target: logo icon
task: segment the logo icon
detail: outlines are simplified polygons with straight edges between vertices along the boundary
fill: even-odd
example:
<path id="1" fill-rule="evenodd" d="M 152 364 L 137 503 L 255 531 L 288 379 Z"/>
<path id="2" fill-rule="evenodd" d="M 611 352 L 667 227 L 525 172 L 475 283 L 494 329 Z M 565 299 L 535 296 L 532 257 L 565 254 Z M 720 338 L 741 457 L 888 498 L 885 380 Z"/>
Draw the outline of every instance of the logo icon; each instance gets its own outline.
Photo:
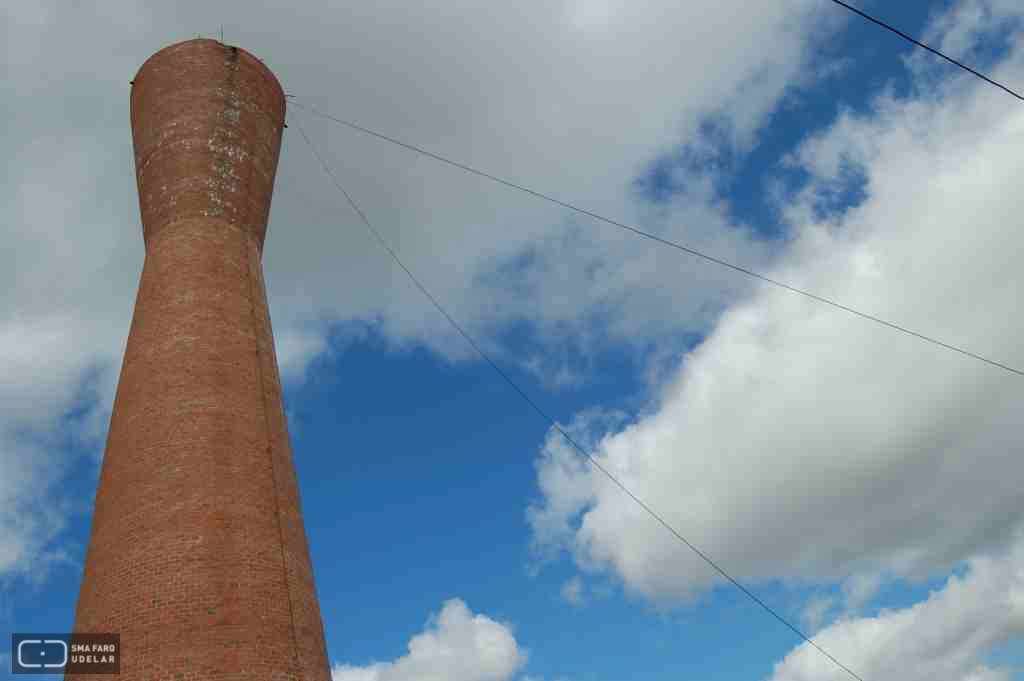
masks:
<path id="1" fill-rule="evenodd" d="M 62 668 L 68 663 L 68 644 L 62 639 L 24 639 L 17 644 L 17 664 L 26 668 Z M 52 663 L 42 662 L 34 662 L 28 661 L 46 658 L 48 649 L 55 645 L 61 647 L 57 650 L 63 651 L 57 656 L 51 656 L 48 660 L 60 660 Z M 38 651 L 30 647 L 26 652 L 26 646 L 40 646 Z"/>

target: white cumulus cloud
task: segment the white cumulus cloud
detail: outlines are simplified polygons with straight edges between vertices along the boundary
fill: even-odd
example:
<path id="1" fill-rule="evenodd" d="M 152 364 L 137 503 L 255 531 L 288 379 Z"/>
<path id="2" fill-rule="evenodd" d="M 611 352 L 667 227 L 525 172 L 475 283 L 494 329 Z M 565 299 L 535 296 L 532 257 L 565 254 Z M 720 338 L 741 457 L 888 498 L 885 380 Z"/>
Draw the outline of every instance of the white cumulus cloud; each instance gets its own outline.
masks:
<path id="1" fill-rule="evenodd" d="M 885 610 L 872 617 L 841 619 L 813 636 L 816 643 L 864 679 L 875 681 L 1011 681 L 1012 670 L 985 666 L 984 656 L 992 647 L 1024 636 L 1024 541 L 1005 554 L 975 558 L 970 563 L 964 577 L 952 576 L 941 589 L 935 591 L 925 600 L 905 609 Z M 835 665 L 806 642 L 795 649 L 776 665 L 771 681 L 808 681 L 838 677 Z"/>
<path id="2" fill-rule="evenodd" d="M 6 40 L 0 91 L 8 105 L 0 148 L 8 175 L 0 187 L 0 372 L 0 465 L 15 476 L 2 481 L 7 495 L 40 496 L 43 489 L 16 464 L 26 434 L 40 454 L 62 465 L 67 456 L 54 437 L 85 428 L 102 443 L 143 259 L 128 116 L 129 81 L 146 58 L 169 43 L 194 37 L 198 27 L 230 26 L 226 38 L 266 60 L 295 98 L 627 220 L 749 264 L 769 259 L 768 249 L 744 227 L 730 225 L 699 173 L 681 176 L 685 189 L 674 200 L 654 208 L 634 191 L 634 181 L 653 160 L 683 144 L 700 144 L 700 123 L 714 116 L 732 145 L 750 147 L 766 117 L 802 74 L 815 42 L 839 24 L 813 0 L 783 0 L 753 7 L 741 0 L 647 3 L 641 13 L 620 2 L 553 3 L 543 0 L 475 7 L 461 3 L 304 3 L 301 9 L 271 4 L 187 2 L 116 0 L 99 8 L 45 0 L 0 7 Z M 705 329 L 724 303 L 744 291 L 745 284 L 711 268 L 693 268 L 685 278 L 660 276 L 667 267 L 678 272 L 678 258 L 607 227 L 578 223 L 564 212 L 295 111 L 292 118 L 304 126 L 371 218 L 457 318 L 495 354 L 504 352 L 500 334 L 514 323 L 536 329 L 537 347 L 515 360 L 567 385 L 575 378 L 563 367 L 568 345 L 588 351 L 616 345 L 639 348 L 689 328 Z M 396 347 L 422 343 L 449 357 L 468 356 L 466 347 L 366 234 L 290 127 L 277 180 L 265 264 L 281 369 L 287 379 L 300 381 L 311 361 L 330 349 L 338 325 L 369 325 Z M 0 520 L 0 545 L 44 547 L 53 534 L 29 529 L 22 502 L 5 504 L 11 516 Z M 59 420 L 81 406 L 88 418 L 71 428 Z M 41 549 L 9 548 L 20 565 Z M 0 559 L 0 578 L 13 562 Z M 224 19 L 245 15 L 244 26 Z"/>
<path id="3" fill-rule="evenodd" d="M 942 574 L 970 556 L 1004 546 L 1024 524 L 1019 481 L 1024 478 L 1024 396 L 1020 377 L 780 289 L 764 286 L 750 300 L 731 306 L 643 416 L 595 440 L 598 460 L 685 536 L 739 578 L 753 582 L 778 579 L 828 583 L 855 575 L 850 598 L 881 578 Z M 1017 312 L 1024 284 L 1021 176 L 1024 171 L 1024 110 L 1009 95 L 968 76 L 956 75 L 920 99 L 877 98 L 867 114 L 843 114 L 829 129 L 803 145 L 793 160 L 812 174 L 811 184 L 784 208 L 793 232 L 786 254 L 772 273 L 779 279 L 1016 367 L 1024 367 L 1024 321 Z M 659 602 L 685 599 L 720 581 L 718 576 L 552 433 L 538 460 L 541 499 L 528 514 L 540 549 L 569 551 L 582 570 L 615 575 L 633 592 Z M 865 201 L 844 214 L 828 211 L 831 198 L 858 176 L 864 178 Z M 997 79 L 1024 82 L 1024 63 L 1019 46 L 993 70 Z M 577 428 L 591 431 L 601 425 L 584 418 Z"/>
<path id="4" fill-rule="evenodd" d="M 510 627 L 481 614 L 474 614 L 462 600 L 452 599 L 444 603 L 440 612 L 430 617 L 423 632 L 413 637 L 408 643 L 408 654 L 392 661 L 376 662 L 366 666 L 335 664 L 332 669 L 333 681 L 507 681 L 520 671 L 526 661 L 526 653 L 518 644 Z"/>

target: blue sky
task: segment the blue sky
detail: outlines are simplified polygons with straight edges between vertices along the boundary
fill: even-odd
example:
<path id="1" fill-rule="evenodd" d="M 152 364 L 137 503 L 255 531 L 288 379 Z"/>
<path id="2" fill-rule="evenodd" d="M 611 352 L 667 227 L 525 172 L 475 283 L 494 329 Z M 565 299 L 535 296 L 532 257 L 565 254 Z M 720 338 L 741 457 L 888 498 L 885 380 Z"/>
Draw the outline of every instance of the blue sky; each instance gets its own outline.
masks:
<path id="1" fill-rule="evenodd" d="M 1011 513 L 1024 433 L 1011 416 L 1021 404 L 1019 381 L 851 321 L 801 307 L 653 243 L 608 234 L 608 229 L 295 112 L 382 232 L 524 389 L 561 423 L 587 423 L 604 460 L 775 608 L 869 680 L 916 678 L 919 650 L 871 640 L 857 623 L 893 628 L 900 639 L 982 642 L 926 673 L 940 679 L 1024 679 L 1024 603 L 1003 611 L 1021 592 L 1020 515 Z M 370 240 L 294 134 L 286 138 L 265 259 L 304 513 L 330 655 L 338 680 L 419 678 L 407 645 L 452 598 L 508 629 L 527 657 L 479 679 L 612 680 L 842 678 L 808 660 L 796 637 L 731 586 L 701 576 L 669 535 L 642 517 L 617 525 L 626 503 L 584 473 L 545 479 L 566 462 L 542 420 L 485 364 L 474 359 Z M 687 96 L 687 78 L 652 81 L 659 104 L 631 100 L 624 109 L 658 109 L 635 127 L 662 130 L 642 139 L 618 113 L 591 121 L 545 90 L 574 116 L 505 127 L 502 91 L 469 85 L 453 124 L 431 128 L 410 113 L 438 94 L 380 58 L 378 87 L 330 70 L 326 54 L 361 65 L 359 49 L 322 37 L 308 54 L 285 59 L 287 39 L 270 38 L 273 14 L 257 14 L 251 26 L 229 26 L 239 43 L 276 64 L 286 88 L 314 105 L 374 127 L 622 219 L 779 276 L 1020 366 L 1019 326 L 990 326 L 972 317 L 971 301 L 1013 301 L 1021 275 L 1002 268 L 1000 237 L 976 212 L 1021 167 L 1019 102 L 993 94 L 896 37 L 825 2 L 790 2 L 794 25 L 822 35 L 796 52 L 739 55 L 726 93 Z M 4 424 L 9 457 L 35 456 L 56 475 L 23 474 L 39 491 L 9 493 L 11 514 L 0 527 L 28 549 L 0 575 L 0 630 L 65 632 L 72 626 L 111 391 L 142 254 L 139 243 L 70 276 L 88 279 L 118 267 L 121 293 L 102 291 L 105 310 L 77 328 L 91 337 L 79 362 L 53 369 L 66 378 L 32 415 Z M 914 35 L 942 42 L 971 63 L 1024 84 L 1019 48 L 1021 10 L 999 1 L 889 3 L 865 0 L 857 5 Z M 90 103 L 57 124 L 86 116 L 115 150 L 95 188 L 126 204 L 110 215 L 91 207 L 82 221 L 114 223 L 105 245 L 139 236 L 120 92 L 114 106 Z M 395 53 L 421 25 L 456 98 L 467 56 L 413 12 L 362 9 L 342 18 L 394 38 Z M 959 580 L 977 608 L 1005 582 L 1007 598 L 992 596 L 993 610 L 936 633 L 913 617 L 927 601 L 962 612 L 948 579 Z M 132 5 L 148 39 L 113 51 L 125 66 L 181 36 L 160 35 L 158 11 Z M 942 195 L 947 186 L 962 186 L 961 208 L 907 218 L 896 199 Z M 721 397 L 726 373 L 748 362 L 776 367 L 769 375 L 749 368 L 750 401 Z M 58 4 L 45 17 L 7 16 L 53 39 L 75 19 Z M 749 538 L 751 531 L 770 546 L 791 512 L 814 519 L 801 540 L 778 536 L 779 556 Z M 685 510 L 707 464 L 710 520 L 691 519 Z M 935 280 L 899 254 L 923 233 L 936 239 L 920 256 L 936 265 Z M 615 2 L 578 15 L 615 37 Z M 758 37 L 757 30 L 739 37 L 703 36 L 730 63 L 731 43 Z M 774 457 L 793 470 L 790 489 L 759 463 Z M 621 152 L 578 158 L 589 134 Z M 531 131 L 551 143 L 514 155 L 517 136 Z M 743 468 L 766 476 L 762 491 L 743 497 Z M 523 21 L 545 42 L 545 5 Z M 520 94 L 511 60 L 492 76 Z M 486 16 L 452 8 L 450 19 L 489 26 Z M 29 58 L 16 63 L 29 74 L 63 73 Z M 934 287 L 943 272 L 963 275 L 954 293 Z M 938 313 L 930 291 L 952 307 L 962 294 L 964 313 Z M 850 428 L 866 434 L 863 443 L 830 447 Z M 977 460 L 978 486 L 954 462 Z M 949 134 L 936 140 L 914 129 L 922 121 Z M 807 342 L 806 352 L 782 355 L 776 344 Z M 972 246 L 940 243 L 966 231 L 976 235 Z M 977 21 L 975 34 L 958 34 L 954 20 Z M 1016 215 L 1011 196 L 988 216 Z M 332 249 L 338 259 L 309 262 L 311 252 Z M 586 488 L 583 502 L 571 502 L 569 483 Z M 563 150 L 552 127 L 569 120 Z M 816 620 L 808 614 L 815 599 L 829 605 Z M 845 262 L 866 279 L 840 279 Z M 609 75 L 610 87 L 644 61 Z M 579 603 L 564 594 L 573 582 L 582 587 Z M 617 411 L 626 421 L 603 421 L 599 414 Z M 32 151 L 45 166 L 46 141 Z M 764 74 L 748 64 L 779 63 Z M 39 525 L 31 542 L 17 532 Z M 25 376 L 50 369 L 28 363 Z M 673 464 L 685 449 L 693 464 Z M 844 381 L 868 392 L 843 393 Z M 764 42 L 792 40 L 785 30 Z M 539 521 L 527 508 L 551 510 Z"/>

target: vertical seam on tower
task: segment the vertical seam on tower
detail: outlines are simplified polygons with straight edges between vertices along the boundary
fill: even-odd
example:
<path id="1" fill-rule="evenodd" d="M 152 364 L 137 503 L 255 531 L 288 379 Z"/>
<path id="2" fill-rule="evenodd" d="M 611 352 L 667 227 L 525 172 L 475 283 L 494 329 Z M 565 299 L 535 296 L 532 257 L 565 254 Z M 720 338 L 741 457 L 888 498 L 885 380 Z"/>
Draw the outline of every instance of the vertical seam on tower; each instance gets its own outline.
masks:
<path id="1" fill-rule="evenodd" d="M 263 370 L 263 354 L 261 350 L 261 335 L 262 321 L 257 322 L 254 280 L 258 273 L 254 271 L 249 255 L 247 225 L 250 214 L 250 202 L 246 200 L 243 220 L 238 226 L 242 235 L 241 241 L 244 260 L 248 276 L 250 313 L 253 326 L 259 387 L 263 410 L 266 439 L 266 448 L 270 468 L 275 507 L 275 516 L 279 537 L 283 580 L 288 604 L 296 672 L 296 677 L 301 680 L 304 676 L 299 656 L 290 581 L 288 573 L 281 514 L 280 496 L 278 487 L 265 385 L 265 378 Z M 236 48 L 230 48 L 234 56 L 228 78 L 229 91 L 238 96 L 236 83 L 233 76 L 237 73 L 239 56 Z M 250 159 L 250 169 L 245 188 L 248 197 L 252 179 L 255 159 Z"/>

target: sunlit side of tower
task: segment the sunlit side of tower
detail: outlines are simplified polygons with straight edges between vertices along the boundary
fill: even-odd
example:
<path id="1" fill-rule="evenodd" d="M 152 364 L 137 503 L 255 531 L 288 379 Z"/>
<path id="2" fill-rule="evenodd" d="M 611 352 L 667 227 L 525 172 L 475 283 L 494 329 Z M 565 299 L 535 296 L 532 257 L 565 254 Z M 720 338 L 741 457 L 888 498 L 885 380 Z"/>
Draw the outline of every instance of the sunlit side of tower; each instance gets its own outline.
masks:
<path id="1" fill-rule="evenodd" d="M 146 255 L 107 439 L 74 631 L 120 633 L 122 645 L 121 679 L 133 681 L 244 679 L 328 681 L 330 674 L 290 446 L 261 265 L 262 252 L 284 124 L 285 98 L 279 82 L 264 64 L 246 51 L 211 40 L 190 40 L 161 50 L 145 62 L 132 83 L 131 114 L 136 170 Z"/>

